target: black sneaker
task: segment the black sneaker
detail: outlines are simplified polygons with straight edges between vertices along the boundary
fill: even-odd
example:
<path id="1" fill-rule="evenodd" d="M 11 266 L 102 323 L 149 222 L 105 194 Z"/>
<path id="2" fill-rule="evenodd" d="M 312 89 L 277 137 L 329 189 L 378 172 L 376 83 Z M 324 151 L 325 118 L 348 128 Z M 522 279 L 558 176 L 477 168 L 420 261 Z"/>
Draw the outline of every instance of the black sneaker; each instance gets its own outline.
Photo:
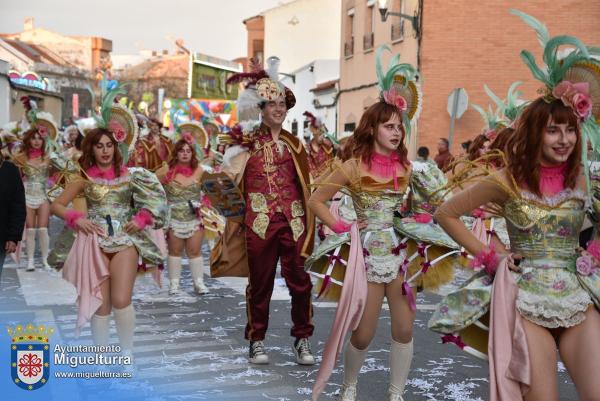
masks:
<path id="1" fill-rule="evenodd" d="M 301 365 L 315 365 L 315 359 L 311 351 L 310 344 L 308 338 L 300 338 L 295 341 L 293 348 L 297 363 Z"/>
<path id="2" fill-rule="evenodd" d="M 253 364 L 269 364 L 269 359 L 264 349 L 264 345 L 263 341 L 250 341 L 249 350 L 249 362 Z"/>

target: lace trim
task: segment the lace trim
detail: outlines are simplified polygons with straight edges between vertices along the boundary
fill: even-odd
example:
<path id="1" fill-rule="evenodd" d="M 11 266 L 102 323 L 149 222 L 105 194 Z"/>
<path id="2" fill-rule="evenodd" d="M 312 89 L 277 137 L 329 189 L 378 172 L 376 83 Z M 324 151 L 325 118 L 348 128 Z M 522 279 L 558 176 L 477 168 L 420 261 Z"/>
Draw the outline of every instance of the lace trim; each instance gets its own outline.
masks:
<path id="1" fill-rule="evenodd" d="M 587 201 L 587 195 L 584 190 L 578 189 L 575 190 L 568 188 L 560 192 L 555 195 L 549 196 L 543 196 L 541 197 L 533 193 L 526 190 L 521 190 L 521 196 L 526 199 L 535 201 L 543 203 L 551 207 L 555 207 L 569 199 L 575 198 L 581 200 L 585 202 Z"/>
<path id="2" fill-rule="evenodd" d="M 175 235 L 177 237 L 181 239 L 187 239 L 193 236 L 195 232 L 200 229 L 201 221 L 197 219 L 193 219 L 189 221 L 182 221 L 171 219 L 169 225 L 169 229 L 171 229 Z"/>
<path id="3" fill-rule="evenodd" d="M 367 282 L 388 283 L 394 280 L 398 275 L 399 268 L 401 263 L 405 258 L 406 253 L 403 249 L 398 256 L 394 255 L 382 256 L 365 256 L 365 264 L 367 268 Z"/>
<path id="4" fill-rule="evenodd" d="M 523 316 L 532 322 L 547 328 L 570 327 L 574 326 L 582 322 L 585 318 L 584 313 L 592 302 L 590 295 L 582 289 L 571 296 L 562 297 L 555 300 L 546 296 L 542 296 L 520 291 L 516 303 L 517 308 Z"/>

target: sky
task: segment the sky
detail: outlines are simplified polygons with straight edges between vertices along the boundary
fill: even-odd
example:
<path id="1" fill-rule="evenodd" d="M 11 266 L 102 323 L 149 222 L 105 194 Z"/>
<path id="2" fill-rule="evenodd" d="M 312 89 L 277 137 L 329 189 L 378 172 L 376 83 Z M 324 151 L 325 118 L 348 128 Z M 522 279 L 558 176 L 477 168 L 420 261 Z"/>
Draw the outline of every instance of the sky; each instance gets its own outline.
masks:
<path id="1" fill-rule="evenodd" d="M 177 38 L 182 38 L 186 47 L 191 50 L 226 59 L 232 59 L 246 55 L 247 46 L 245 25 L 241 21 L 273 7 L 290 1 L 288 0 L 92 0 L 28 0 L 24 1 L 0 0 L 0 33 L 15 33 L 23 31 L 23 23 L 26 17 L 34 17 L 34 27 L 43 28 L 67 35 L 84 36 L 98 36 L 113 40 L 113 54 L 137 54 L 139 50 L 147 49 L 151 50 L 174 49 L 173 41 Z"/>

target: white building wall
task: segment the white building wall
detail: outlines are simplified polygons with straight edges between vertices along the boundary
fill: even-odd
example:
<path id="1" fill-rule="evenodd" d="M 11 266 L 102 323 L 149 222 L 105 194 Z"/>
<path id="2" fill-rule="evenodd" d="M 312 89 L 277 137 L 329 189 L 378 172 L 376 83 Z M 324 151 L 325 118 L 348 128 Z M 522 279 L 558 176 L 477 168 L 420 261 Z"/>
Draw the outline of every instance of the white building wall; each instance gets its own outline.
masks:
<path id="1" fill-rule="evenodd" d="M 330 108 L 315 108 L 315 94 L 311 89 L 315 88 L 318 84 L 333 80 L 339 79 L 339 60 L 316 60 L 293 72 L 295 78 L 295 82 L 289 77 L 284 77 L 281 81 L 295 93 L 297 103 L 295 107 L 289 110 L 283 128 L 291 132 L 292 124 L 295 119 L 298 123 L 298 136 L 302 138 L 304 134 L 304 122 L 308 119 L 302 114 L 307 110 L 324 122 L 330 132 L 334 132 L 335 128 L 336 110 L 335 106 Z M 328 104 L 333 103 L 333 99 L 331 95 L 327 96 L 322 96 L 318 97 L 321 104 Z"/>
<path id="2" fill-rule="evenodd" d="M 281 59 L 280 72 L 290 73 L 315 60 L 322 59 L 339 59 L 341 42 L 341 0 L 296 0 L 263 12 L 265 23 L 265 40 L 264 44 L 265 60 L 271 56 L 277 56 Z"/>

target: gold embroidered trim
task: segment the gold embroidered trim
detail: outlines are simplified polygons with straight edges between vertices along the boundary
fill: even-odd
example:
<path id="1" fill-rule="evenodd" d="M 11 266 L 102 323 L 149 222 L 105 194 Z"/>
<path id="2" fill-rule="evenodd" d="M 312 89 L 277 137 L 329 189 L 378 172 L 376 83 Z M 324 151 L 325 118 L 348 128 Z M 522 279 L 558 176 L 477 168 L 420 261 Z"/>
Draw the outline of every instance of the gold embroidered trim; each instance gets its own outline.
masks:
<path id="1" fill-rule="evenodd" d="M 301 218 L 298 217 L 291 220 L 290 225 L 293 234 L 293 238 L 296 242 L 304 232 L 305 227 L 303 222 Z"/>
<path id="2" fill-rule="evenodd" d="M 251 202 L 251 209 L 253 212 L 260 213 L 267 213 L 269 212 L 266 198 L 262 193 L 249 193 L 250 198 Z"/>
<path id="3" fill-rule="evenodd" d="M 262 240 L 266 239 L 266 232 L 270 221 L 269 217 L 265 214 L 263 213 L 259 213 L 254 220 L 252 225 L 252 229 Z"/>
<path id="4" fill-rule="evenodd" d="M 295 217 L 293 218 L 304 216 L 305 214 L 304 208 L 301 200 L 294 200 L 291 205 L 291 209 L 292 217 Z"/>

